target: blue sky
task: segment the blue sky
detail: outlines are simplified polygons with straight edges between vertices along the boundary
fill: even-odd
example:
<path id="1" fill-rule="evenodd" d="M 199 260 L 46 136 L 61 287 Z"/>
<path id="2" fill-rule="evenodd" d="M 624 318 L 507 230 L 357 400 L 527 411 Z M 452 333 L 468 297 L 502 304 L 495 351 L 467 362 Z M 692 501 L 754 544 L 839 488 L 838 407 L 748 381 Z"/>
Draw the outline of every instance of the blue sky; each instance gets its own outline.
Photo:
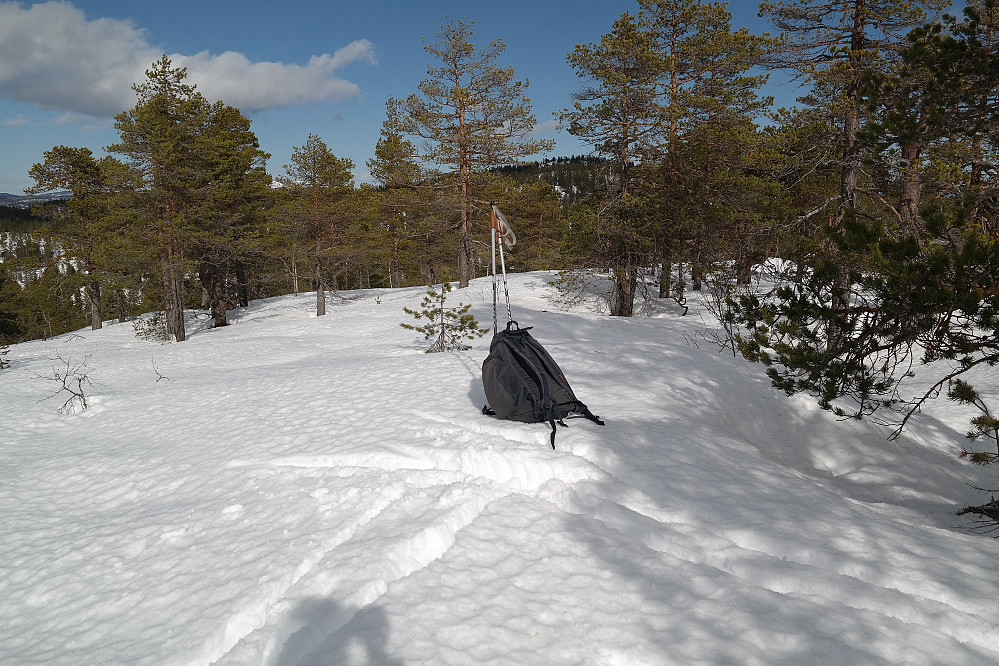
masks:
<path id="1" fill-rule="evenodd" d="M 555 128 L 553 113 L 567 106 L 569 96 L 580 84 L 565 59 L 576 44 L 598 41 L 621 13 L 637 11 L 635 1 L 582 2 L 578 0 L 392 1 L 342 2 L 338 1 L 174 0 L 167 2 L 92 0 L 34 3 L 0 1 L 0 192 L 18 193 L 32 184 L 27 170 L 55 145 L 86 146 L 99 155 L 116 140 L 112 115 L 135 105 L 131 85 L 142 80 L 144 70 L 164 53 L 189 70 L 190 78 L 208 98 L 219 98 L 241 109 L 250 120 L 263 149 L 271 154 L 267 171 L 280 176 L 295 146 L 302 146 L 310 133 L 320 135 L 336 155 L 354 160 L 357 182 L 366 180 L 365 162 L 371 157 L 383 120 L 386 99 L 415 93 L 432 59 L 422 46 L 435 41 L 438 25 L 450 18 L 475 19 L 476 44 L 502 37 L 507 47 L 498 64 L 515 67 L 517 78 L 527 78 L 541 137 L 557 139 L 557 148 L 551 155 L 587 154 L 591 149 Z M 730 2 L 734 28 L 745 26 L 760 34 L 769 28 L 757 15 L 756 1 Z M 788 86 L 770 93 L 790 101 L 796 96 Z"/>

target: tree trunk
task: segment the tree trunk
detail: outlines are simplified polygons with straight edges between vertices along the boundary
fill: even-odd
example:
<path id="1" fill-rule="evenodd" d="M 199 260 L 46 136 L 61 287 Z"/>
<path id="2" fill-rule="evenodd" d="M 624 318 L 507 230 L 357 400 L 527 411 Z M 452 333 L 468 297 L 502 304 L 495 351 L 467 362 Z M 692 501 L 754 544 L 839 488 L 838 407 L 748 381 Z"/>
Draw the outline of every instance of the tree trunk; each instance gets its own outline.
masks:
<path id="1" fill-rule="evenodd" d="M 168 335 L 173 337 L 178 343 L 186 340 L 186 333 L 184 321 L 183 274 L 175 265 L 169 265 L 163 269 L 164 309 Z"/>
<path id="2" fill-rule="evenodd" d="M 909 228 L 903 229 L 903 233 L 912 233 L 916 230 L 911 228 L 918 215 L 918 208 L 922 192 L 922 186 L 918 169 L 918 163 L 921 150 L 919 144 L 906 144 L 901 146 L 901 172 L 900 205 L 899 212 L 903 222 Z"/>
<path id="3" fill-rule="evenodd" d="M 389 279 L 389 288 L 397 288 L 401 285 L 400 252 L 399 230 L 396 225 L 392 225 L 392 249 L 390 257 L 388 269 Z"/>
<path id="4" fill-rule="evenodd" d="M 316 277 L 315 281 L 316 291 L 316 311 L 317 317 L 322 316 L 326 314 L 326 303 L 324 285 L 320 272 L 321 270 L 320 266 L 317 262 L 316 269 Z"/>
<path id="5" fill-rule="evenodd" d="M 473 275 L 473 247 L 470 228 L 470 220 L 468 220 L 469 226 L 462 225 L 460 240 L 459 255 L 459 288 L 467 287 Z"/>
<path id="6" fill-rule="evenodd" d="M 435 284 L 435 272 L 433 254 L 433 239 L 432 234 L 428 232 L 425 236 L 427 243 L 424 269 L 426 274 L 427 284 Z"/>
<path id="7" fill-rule="evenodd" d="M 858 178 L 860 167 L 860 142 L 858 137 L 860 126 L 860 111 L 859 104 L 861 81 L 859 54 L 864 47 L 864 34 L 867 18 L 867 0 L 857 0 L 854 12 L 854 18 L 851 40 L 850 64 L 853 70 L 846 92 L 846 107 L 843 125 L 843 163 L 841 175 L 841 199 L 839 221 L 840 226 L 846 218 L 856 215 Z M 835 312 L 846 312 L 849 305 L 849 269 L 843 261 L 838 261 L 831 289 L 831 306 Z M 844 335 L 843 329 L 834 322 L 829 327 L 827 333 L 827 343 L 831 349 L 838 347 Z"/>
<path id="8" fill-rule="evenodd" d="M 114 295 L 112 300 L 116 318 L 118 323 L 123 323 L 129 319 L 129 313 L 128 300 L 123 290 L 119 288 L 114 290 Z"/>
<path id="9" fill-rule="evenodd" d="M 633 313 L 635 292 L 637 283 L 637 272 L 629 263 L 624 266 L 612 270 L 613 286 L 611 306 L 611 316 L 631 317 Z"/>
<path id="10" fill-rule="evenodd" d="M 736 285 L 750 285 L 752 276 L 753 254 L 750 240 L 750 236 L 746 229 L 747 222 L 741 221 L 737 223 L 737 234 L 738 242 L 736 264 Z"/>
<path id="11" fill-rule="evenodd" d="M 228 326 L 227 315 L 227 300 L 225 292 L 225 279 L 218 265 L 212 262 L 204 261 L 199 268 L 199 277 L 206 295 L 211 315 L 214 319 L 214 327 Z"/>
<path id="12" fill-rule="evenodd" d="M 807 264 L 804 257 L 800 255 L 795 259 L 795 270 L 794 283 L 799 287 L 803 285 L 806 273 Z"/>
<path id="13" fill-rule="evenodd" d="M 856 192 L 860 162 L 860 143 L 858 137 L 860 127 L 859 108 L 862 63 L 860 61 L 860 54 L 865 46 L 865 31 L 867 20 L 867 0 L 856 0 L 853 18 L 850 53 L 851 80 L 846 88 L 846 103 L 843 130 L 843 162 L 841 178 L 841 206 L 851 209 L 855 208 L 857 203 Z"/>
<path id="14" fill-rule="evenodd" d="M 321 249 L 320 240 L 317 235 L 315 243 L 315 263 L 314 280 L 316 296 L 316 317 L 326 315 L 326 304 L 321 256 Z"/>
<path id="15" fill-rule="evenodd" d="M 89 302 L 91 314 L 91 330 L 98 330 L 102 328 L 103 315 L 102 310 L 102 297 L 100 284 L 97 280 L 93 280 L 86 288 L 86 294 Z"/>
<path id="16" fill-rule="evenodd" d="M 239 307 L 248 307 L 249 303 L 249 290 L 245 264 L 241 261 L 235 262 L 235 272 L 237 283 L 237 298 Z"/>
<path id="17" fill-rule="evenodd" d="M 672 262 L 664 261 L 661 266 L 659 290 L 659 298 L 669 298 L 672 284 L 672 278 L 671 274 L 672 266 Z"/>
<path id="18" fill-rule="evenodd" d="M 751 283 L 752 273 L 752 262 L 748 254 L 744 253 L 739 257 L 737 264 L 737 272 L 736 281 L 737 285 L 748 285 Z"/>

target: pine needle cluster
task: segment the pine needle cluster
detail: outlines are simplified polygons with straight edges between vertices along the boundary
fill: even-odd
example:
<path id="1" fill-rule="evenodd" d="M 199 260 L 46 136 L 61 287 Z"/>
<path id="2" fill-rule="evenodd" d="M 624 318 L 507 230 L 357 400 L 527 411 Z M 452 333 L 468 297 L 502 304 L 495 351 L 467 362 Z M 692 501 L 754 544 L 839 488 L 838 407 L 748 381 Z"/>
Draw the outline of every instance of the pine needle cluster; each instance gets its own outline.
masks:
<path id="1" fill-rule="evenodd" d="M 983 413 L 971 420 L 972 428 L 965 437 L 971 441 L 975 441 L 982 437 L 992 440 L 995 445 L 999 446 L 999 418 L 993 415 L 977 390 L 969 383 L 961 379 L 955 379 L 948 388 L 947 396 L 950 400 L 962 404 L 974 406 Z M 999 460 L 999 454 L 995 453 L 978 451 L 974 452 L 962 451 L 962 457 L 968 457 L 974 464 L 989 465 Z"/>

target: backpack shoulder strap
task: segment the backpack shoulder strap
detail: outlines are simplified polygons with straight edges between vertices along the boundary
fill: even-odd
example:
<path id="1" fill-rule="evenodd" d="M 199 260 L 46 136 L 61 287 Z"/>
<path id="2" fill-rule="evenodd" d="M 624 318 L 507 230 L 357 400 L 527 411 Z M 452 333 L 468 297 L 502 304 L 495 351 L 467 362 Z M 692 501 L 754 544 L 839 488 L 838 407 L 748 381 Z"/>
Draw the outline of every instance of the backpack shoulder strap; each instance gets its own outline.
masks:
<path id="1" fill-rule="evenodd" d="M 597 425 L 604 426 L 605 422 L 591 412 L 585 404 L 576 400 L 576 407 L 575 411 L 597 424 Z"/>

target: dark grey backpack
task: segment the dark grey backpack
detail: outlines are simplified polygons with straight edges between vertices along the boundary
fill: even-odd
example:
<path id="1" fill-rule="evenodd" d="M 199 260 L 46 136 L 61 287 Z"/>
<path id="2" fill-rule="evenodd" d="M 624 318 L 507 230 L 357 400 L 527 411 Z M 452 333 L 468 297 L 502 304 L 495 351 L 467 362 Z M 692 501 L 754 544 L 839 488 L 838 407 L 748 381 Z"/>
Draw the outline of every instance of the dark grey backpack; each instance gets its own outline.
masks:
<path id="1" fill-rule="evenodd" d="M 505 330 L 496 332 L 490 346 L 490 352 L 482 365 L 482 377 L 485 393 L 489 404 L 482 409 L 483 413 L 506 419 L 530 423 L 547 422 L 552 426 L 551 445 L 555 449 L 556 422 L 564 426 L 563 418 L 575 413 L 589 419 L 602 426 L 604 422 L 592 414 L 585 404 L 578 400 L 560 368 L 540 343 L 529 333 L 530 327 L 521 329 L 516 321 L 509 321 Z"/>

